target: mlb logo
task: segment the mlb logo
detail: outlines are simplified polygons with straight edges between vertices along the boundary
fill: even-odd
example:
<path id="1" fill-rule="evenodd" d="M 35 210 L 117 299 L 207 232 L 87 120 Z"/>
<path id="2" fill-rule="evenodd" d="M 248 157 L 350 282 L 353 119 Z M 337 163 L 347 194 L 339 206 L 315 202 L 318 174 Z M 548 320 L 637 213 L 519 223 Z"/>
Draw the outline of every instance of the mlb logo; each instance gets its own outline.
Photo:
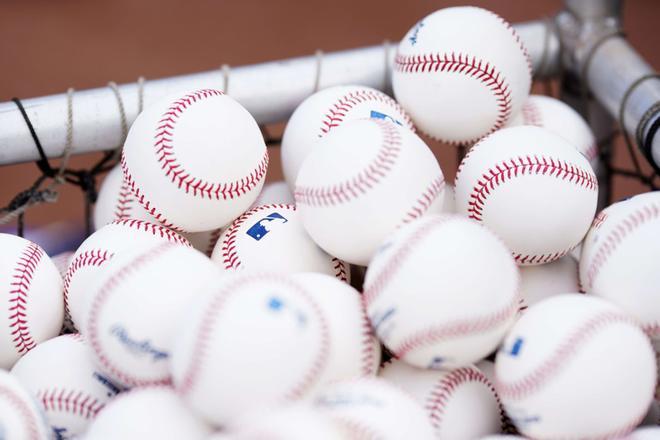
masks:
<path id="1" fill-rule="evenodd" d="M 277 212 L 274 212 L 261 219 L 254 224 L 247 230 L 246 234 L 254 239 L 258 241 L 262 239 L 270 230 L 267 226 L 273 221 L 287 224 L 288 220 Z"/>

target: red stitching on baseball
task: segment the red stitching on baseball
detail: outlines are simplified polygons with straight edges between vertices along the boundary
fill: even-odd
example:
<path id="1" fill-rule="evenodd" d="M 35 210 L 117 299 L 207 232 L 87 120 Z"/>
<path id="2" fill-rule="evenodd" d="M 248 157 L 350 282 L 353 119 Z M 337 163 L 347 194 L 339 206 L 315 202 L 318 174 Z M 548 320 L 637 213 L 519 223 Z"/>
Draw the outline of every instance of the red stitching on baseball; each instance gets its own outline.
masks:
<path id="1" fill-rule="evenodd" d="M 660 218 L 660 208 L 657 204 L 652 204 L 641 207 L 630 214 L 613 227 L 607 236 L 601 241 L 598 249 L 595 253 L 587 270 L 587 284 L 584 288 L 591 289 L 595 279 L 599 274 L 601 269 L 607 262 L 609 258 L 627 236 L 643 225 L 649 222 Z M 605 219 L 606 214 L 602 214 L 600 221 L 594 220 L 594 227 L 599 227 Z"/>
<path id="2" fill-rule="evenodd" d="M 63 285 L 63 295 L 65 312 L 65 316 L 70 317 L 69 298 L 69 290 L 71 281 L 76 272 L 82 267 L 95 266 L 97 267 L 102 265 L 113 257 L 114 254 L 105 249 L 91 249 L 78 254 L 70 264 L 65 275 Z"/>
<path id="3" fill-rule="evenodd" d="M 401 139 L 395 125 L 385 121 L 369 119 L 380 127 L 383 134 L 383 141 L 374 159 L 361 171 L 353 177 L 347 180 L 330 186 L 320 187 L 311 187 L 297 186 L 294 193 L 296 204 L 305 204 L 313 206 L 331 206 L 349 202 L 370 190 L 377 184 L 391 171 L 401 150 Z"/>
<path id="4" fill-rule="evenodd" d="M 155 206 L 146 198 L 134 181 L 127 164 L 125 160 L 125 155 L 122 153 L 120 164 L 124 178 L 124 182 L 131 190 L 139 204 L 157 221 L 164 226 L 177 232 L 181 232 L 181 229 L 168 220 L 161 212 L 157 211 Z"/>
<path id="5" fill-rule="evenodd" d="M 592 172 L 581 169 L 576 165 L 557 159 L 527 155 L 523 157 L 519 156 L 499 163 L 489 169 L 479 178 L 470 195 L 468 212 L 471 219 L 482 222 L 483 209 L 486 201 L 491 192 L 508 181 L 520 176 L 533 174 L 540 175 L 547 175 L 571 182 L 578 186 L 593 190 L 598 188 L 597 178 Z"/>
<path id="6" fill-rule="evenodd" d="M 294 211 L 296 210 L 295 205 L 287 204 L 270 204 L 266 205 L 259 205 L 247 211 L 233 221 L 222 241 L 221 246 L 223 262 L 225 269 L 238 269 L 241 265 L 240 257 L 237 250 L 237 244 L 236 242 L 238 230 L 243 223 L 254 214 L 263 210 L 280 209 L 290 209 Z"/>
<path id="7" fill-rule="evenodd" d="M 541 264 L 550 262 L 561 258 L 570 252 L 574 248 L 572 247 L 561 251 L 553 253 L 545 254 L 541 254 L 531 255 L 516 253 L 511 253 L 517 264 Z"/>
<path id="8" fill-rule="evenodd" d="M 29 406 L 27 405 L 22 396 L 17 395 L 13 389 L 4 386 L 0 384 L 0 401 L 6 402 L 16 409 L 24 419 L 24 424 L 27 429 L 30 440 L 39 440 L 42 438 L 39 434 L 38 424 L 40 424 L 40 420 L 35 417 L 37 413 L 35 407 L 35 411 L 31 411 Z"/>
<path id="9" fill-rule="evenodd" d="M 245 194 L 253 189 L 256 185 L 262 181 L 266 173 L 269 159 L 267 150 L 257 167 L 246 176 L 238 180 L 229 183 L 221 182 L 210 182 L 194 176 L 177 160 L 173 138 L 177 122 L 184 112 L 195 103 L 211 97 L 224 96 L 222 91 L 211 89 L 202 89 L 189 94 L 173 102 L 163 115 L 156 128 L 154 146 L 158 161 L 161 165 L 166 177 L 180 189 L 197 197 L 219 200 L 233 199 Z"/>
<path id="10" fill-rule="evenodd" d="M 30 332 L 27 319 L 27 303 L 29 296 L 30 287 L 36 270 L 44 254 L 43 250 L 36 243 L 29 243 L 22 253 L 17 262 L 11 279 L 8 303 L 9 303 L 9 325 L 11 332 L 12 341 L 18 353 L 23 355 L 37 345 Z"/>
<path id="11" fill-rule="evenodd" d="M 362 316 L 362 337 L 361 341 L 362 349 L 361 354 L 362 374 L 366 376 L 371 376 L 374 372 L 374 366 L 379 366 L 376 362 L 376 351 L 375 347 L 376 337 L 365 309 L 361 303 L 360 308 Z"/>
<path id="12" fill-rule="evenodd" d="M 414 126 L 410 118 L 400 105 L 394 100 L 383 93 L 371 90 L 364 90 L 362 89 L 353 91 L 341 97 L 334 103 L 330 107 L 327 112 L 322 118 L 320 132 L 318 136 L 321 137 L 326 134 L 333 128 L 339 126 L 344 120 L 347 113 L 360 104 L 371 101 L 377 101 L 390 107 L 404 116 L 404 122 L 407 127 L 414 131 Z"/>
<path id="13" fill-rule="evenodd" d="M 599 150 L 598 146 L 594 141 L 587 149 L 584 154 L 584 155 L 590 162 L 597 158 L 599 155 Z"/>
<path id="14" fill-rule="evenodd" d="M 335 274 L 335 277 L 341 281 L 348 282 L 348 273 L 346 263 L 339 259 L 333 256 L 332 261 Z"/>
<path id="15" fill-rule="evenodd" d="M 404 216 L 403 223 L 408 223 L 424 215 L 443 190 L 445 186 L 445 182 L 443 176 L 438 176 L 431 181 L 431 182 L 414 204 Z"/>
<path id="16" fill-rule="evenodd" d="M 218 228 L 218 229 L 213 230 L 210 235 L 208 244 L 205 253 L 210 258 L 216 245 L 219 239 L 222 232 L 222 228 Z"/>
<path id="17" fill-rule="evenodd" d="M 500 423 L 503 427 L 506 423 L 506 415 L 498 394 L 490 381 L 481 371 L 474 367 L 469 366 L 453 370 L 446 375 L 434 385 L 426 400 L 425 408 L 428 412 L 433 426 L 439 431 L 441 427 L 446 408 L 455 391 L 463 384 L 473 382 L 477 382 L 485 385 L 492 393 L 497 403 L 500 414 Z"/>
<path id="18" fill-rule="evenodd" d="M 296 399 L 302 397 L 314 384 L 318 380 L 325 365 L 328 354 L 330 340 L 328 325 L 321 309 L 304 288 L 285 277 L 271 274 L 270 275 L 258 274 L 243 277 L 228 284 L 221 290 L 216 293 L 206 308 L 201 324 L 197 330 L 197 336 L 194 340 L 194 347 L 190 357 L 189 363 L 177 388 L 178 393 L 182 396 L 189 394 L 197 384 L 196 381 L 202 369 L 208 347 L 211 343 L 210 339 L 219 316 L 226 303 L 227 298 L 239 292 L 241 288 L 256 282 L 268 281 L 272 283 L 280 283 L 298 292 L 311 307 L 318 320 L 320 328 L 320 344 L 319 351 L 312 364 L 302 378 L 290 388 L 284 397 L 288 399 Z"/>
<path id="19" fill-rule="evenodd" d="M 371 427 L 359 420 L 355 420 L 340 415 L 336 416 L 331 416 L 334 422 L 339 424 L 343 428 L 344 428 L 342 432 L 348 433 L 350 439 L 363 440 L 367 440 L 386 439 L 387 436 Z"/>
<path id="20" fill-rule="evenodd" d="M 117 225 L 126 226 L 130 228 L 150 233 L 155 236 L 166 239 L 168 242 L 177 243 L 188 247 L 192 246 L 186 238 L 175 232 L 161 225 L 159 225 L 146 221 L 135 219 L 129 219 L 115 220 L 110 224 Z"/>
<path id="21" fill-rule="evenodd" d="M 511 33 L 520 49 L 524 55 L 530 77 L 534 76 L 533 75 L 532 61 L 528 51 L 522 40 L 517 32 L 513 26 L 497 14 L 491 11 L 483 9 L 497 18 Z"/>
<path id="22" fill-rule="evenodd" d="M 59 389 L 55 388 L 36 391 L 36 397 L 41 403 L 44 410 L 52 412 L 63 412 L 82 417 L 86 419 L 93 419 L 97 414 L 105 405 L 92 396 L 86 394 L 82 391 Z"/>
<path id="23" fill-rule="evenodd" d="M 130 218 L 130 213 L 132 209 L 133 199 L 133 194 L 129 186 L 122 177 L 122 181 L 114 213 L 114 220 L 121 220 Z"/>
<path id="24" fill-rule="evenodd" d="M 429 231 L 447 222 L 457 220 L 452 217 L 442 217 L 440 218 L 434 218 L 424 223 L 414 231 L 401 247 L 395 252 L 383 266 L 383 267 L 376 275 L 373 281 L 364 284 L 364 292 L 362 297 L 365 308 L 374 302 L 402 266 L 404 262 L 420 241 L 424 239 Z"/>
<path id="25" fill-rule="evenodd" d="M 397 54 L 394 67 L 398 72 L 407 73 L 448 72 L 463 74 L 484 84 L 493 94 L 496 100 L 497 116 L 494 124 L 486 134 L 487 135 L 501 128 L 508 119 L 512 111 L 511 94 L 508 84 L 501 73 L 491 64 L 474 56 L 470 56 L 466 54 L 451 52 L 453 53 L 413 55 L 409 56 Z"/>
<path id="26" fill-rule="evenodd" d="M 442 324 L 428 327 L 415 332 L 392 349 L 393 354 L 398 358 L 402 358 L 407 354 L 416 349 L 439 341 L 473 335 L 482 333 L 501 325 L 512 317 L 519 310 L 519 297 L 516 295 L 513 300 L 502 309 L 491 314 L 446 322 Z"/>
<path id="27" fill-rule="evenodd" d="M 144 267 L 156 258 L 174 248 L 176 246 L 169 242 L 163 242 L 163 243 L 143 253 L 117 270 L 113 275 L 104 282 L 98 294 L 94 298 L 90 310 L 88 318 L 88 330 L 86 334 L 87 340 L 97 355 L 97 359 L 110 374 L 126 384 L 136 386 L 159 385 L 167 385 L 171 384 L 171 378 L 156 380 L 145 380 L 132 375 L 131 373 L 120 369 L 106 356 L 100 342 L 97 325 L 97 321 L 103 307 L 106 302 L 120 285 L 130 277 L 141 271 Z"/>
<path id="28" fill-rule="evenodd" d="M 596 335 L 598 331 L 609 324 L 624 323 L 637 327 L 637 323 L 631 318 L 622 314 L 608 311 L 597 315 L 588 320 L 564 339 L 554 352 L 535 369 L 516 381 L 508 382 L 496 381 L 496 389 L 504 399 L 521 400 L 537 392 L 568 365 L 571 358 L 578 352 L 580 347 Z"/>
<path id="29" fill-rule="evenodd" d="M 532 100 L 527 100 L 523 105 L 521 112 L 523 119 L 524 125 L 531 125 L 541 127 L 543 127 L 543 120 L 539 109 Z"/>

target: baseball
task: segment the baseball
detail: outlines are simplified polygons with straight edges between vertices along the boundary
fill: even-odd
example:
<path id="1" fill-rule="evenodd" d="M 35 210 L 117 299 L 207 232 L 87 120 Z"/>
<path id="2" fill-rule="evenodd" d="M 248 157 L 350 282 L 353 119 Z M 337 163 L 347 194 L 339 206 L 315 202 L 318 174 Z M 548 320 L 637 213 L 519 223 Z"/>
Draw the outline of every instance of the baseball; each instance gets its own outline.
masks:
<path id="1" fill-rule="evenodd" d="M 75 253 L 74 251 L 67 251 L 58 254 L 51 257 L 51 260 L 57 269 L 60 274 L 63 280 L 67 270 Z"/>
<path id="2" fill-rule="evenodd" d="M 380 243 L 399 226 L 428 213 L 439 212 L 443 199 L 444 180 L 442 172 L 434 155 L 422 140 L 408 129 L 394 123 L 373 118 L 351 121 L 335 128 L 319 141 L 319 147 L 309 154 L 299 173 L 294 194 L 304 227 L 315 242 L 328 253 L 350 263 L 366 266 Z"/>
<path id="3" fill-rule="evenodd" d="M 211 88 L 165 97 L 143 111 L 132 125 L 124 146 L 121 164 L 125 182 L 140 204 L 164 226 L 191 232 L 207 231 L 224 226 L 250 207 L 256 198 L 264 182 L 268 163 L 268 155 L 262 135 L 253 117 L 238 103 L 220 91 Z"/>
<path id="4" fill-rule="evenodd" d="M 118 383 L 130 387 L 170 383 L 170 353 L 172 341 L 178 331 L 177 323 L 182 310 L 187 304 L 196 300 L 196 291 L 210 283 L 215 283 L 219 276 L 217 269 L 204 255 L 188 247 L 166 242 L 144 247 L 115 256 L 91 287 L 83 305 L 85 321 L 81 327 L 82 331 L 93 351 L 94 357 L 101 370 Z"/>
<path id="5" fill-rule="evenodd" d="M 492 382 L 475 366 L 470 365 L 447 371 L 422 370 L 399 361 L 394 360 L 383 368 L 380 377 L 408 392 L 426 411 L 428 417 L 436 431 L 436 439 L 474 439 L 489 434 L 495 434 L 501 432 L 503 411 Z"/>
<path id="6" fill-rule="evenodd" d="M 11 372 L 37 400 L 45 414 L 50 425 L 60 438 L 72 438 L 83 434 L 91 422 L 104 407 L 120 390 L 115 384 L 98 370 L 92 360 L 91 350 L 79 334 L 69 334 L 56 337 L 40 344 L 28 353 L 15 364 Z"/>
<path id="7" fill-rule="evenodd" d="M 139 203 L 124 180 L 120 165 L 110 171 L 101 184 L 98 199 L 94 206 L 94 224 L 97 231 L 104 226 L 118 220 L 124 220 L 133 219 L 158 224 L 158 220 L 144 209 Z M 220 228 L 208 231 L 194 232 L 179 232 L 183 237 L 187 239 L 194 248 L 210 256 L 221 232 Z"/>
<path id="8" fill-rule="evenodd" d="M 435 215 L 419 219 L 400 229 L 381 246 L 368 267 L 364 285 L 364 300 L 370 321 L 378 337 L 395 357 L 418 367 L 432 369 L 451 369 L 470 364 L 482 359 L 495 350 L 514 320 L 519 306 L 519 272 L 505 245 L 491 232 L 483 226 L 457 215 Z"/>
<path id="9" fill-rule="evenodd" d="M 368 439 L 391 440 L 409 439 L 422 440 L 431 440 L 436 438 L 433 427 L 424 410 L 408 393 L 380 378 L 363 378 L 348 381 L 338 382 L 329 386 L 317 395 L 314 401 L 315 406 L 324 414 L 333 419 L 342 430 L 344 438 L 352 440 Z"/>
<path id="10" fill-rule="evenodd" d="M 456 213 L 455 200 L 455 195 L 454 186 L 450 184 L 446 184 L 445 186 L 443 202 L 439 212 L 446 213 Z"/>
<path id="11" fill-rule="evenodd" d="M 660 192 L 648 192 L 611 205 L 597 215 L 584 241 L 580 263 L 580 278 L 583 289 L 588 293 L 601 297 L 618 305 L 638 319 L 646 333 L 656 341 L 660 341 L 660 272 L 657 267 L 660 256 Z"/>
<path id="12" fill-rule="evenodd" d="M 308 291 L 313 297 L 323 312 L 327 320 L 330 344 L 329 353 L 325 363 L 322 375 L 318 382 L 320 386 L 340 380 L 345 380 L 363 376 L 374 376 L 380 367 L 381 357 L 380 343 L 374 335 L 363 306 L 360 293 L 352 287 L 328 275 L 312 273 L 293 274 L 292 279 Z"/>
<path id="13" fill-rule="evenodd" d="M 211 435 L 212 429 L 187 408 L 171 387 L 165 386 L 151 386 L 137 389 L 122 393 L 110 402 L 99 414 L 88 430 L 84 438 L 91 440 L 100 439 L 144 440 L 149 438 L 170 440 L 204 440 Z"/>
<path id="14" fill-rule="evenodd" d="M 17 360 L 40 343 L 58 335 L 62 327 L 64 314 L 62 288 L 62 279 L 56 267 L 39 245 L 14 235 L 0 233 L 0 277 L 2 281 L 0 292 L 4 305 L 4 325 L 0 330 L 0 368 L 10 369 Z"/>
<path id="15" fill-rule="evenodd" d="M 65 316 L 71 327 L 79 329 L 84 320 L 83 312 L 85 299 L 90 293 L 92 286 L 105 270 L 107 263 L 113 259 L 115 255 L 119 255 L 132 249 L 137 249 L 157 243 L 170 242 L 190 246 L 187 240 L 177 233 L 157 224 L 131 219 L 115 221 L 103 227 L 91 235 L 82 243 L 73 256 L 64 277 L 64 298 Z"/>
<path id="16" fill-rule="evenodd" d="M 222 233 L 210 258 L 224 271 L 237 271 L 237 270 L 278 272 L 283 273 L 308 272 L 318 272 L 334 276 L 343 281 L 348 281 L 351 272 L 347 264 L 329 255 L 316 245 L 304 229 L 300 219 L 300 215 L 295 205 L 260 205 L 241 215 Z"/>
<path id="17" fill-rule="evenodd" d="M 294 440 L 346 440 L 339 427 L 334 424 L 331 419 L 323 414 L 317 409 L 307 404 L 298 403 L 268 410 L 252 412 L 242 418 L 230 432 L 235 434 L 237 439 L 246 440 L 271 439 Z"/>
<path id="18" fill-rule="evenodd" d="M 580 287 L 578 273 L 578 262 L 572 257 L 568 255 L 547 264 L 532 266 L 524 266 L 520 267 L 521 282 L 520 286 L 523 304 L 521 309 L 525 309 L 544 299 L 557 294 L 580 292 Z"/>
<path id="19" fill-rule="evenodd" d="M 583 239 L 595 214 L 598 192 L 598 182 L 587 159 L 563 138 L 542 128 L 529 126 L 519 126 L 500 130 L 488 136 L 472 147 L 459 165 L 455 183 L 457 212 L 485 225 L 502 238 L 513 254 L 518 265 L 531 265 L 551 262 L 564 256 Z"/>
<path id="20" fill-rule="evenodd" d="M 3 439 L 11 440 L 16 439 L 33 439 L 37 440 L 51 438 L 52 432 L 38 404 L 34 398 L 14 376 L 0 368 L 0 433 Z"/>
<path id="21" fill-rule="evenodd" d="M 298 173 L 306 157 L 313 151 L 319 140 L 331 131 L 348 121 L 367 118 L 374 118 L 393 122 L 413 130 L 412 122 L 408 116 L 395 100 L 383 93 L 370 87 L 353 85 L 331 87 L 320 91 L 310 96 L 298 106 L 288 122 L 282 140 L 281 148 L 282 168 L 285 179 L 290 188 L 294 188 Z"/>
<path id="22" fill-rule="evenodd" d="M 496 387 L 508 414 L 521 433 L 533 438 L 617 438 L 631 432 L 643 419 L 653 398 L 656 376 L 656 368 L 653 350 L 647 338 L 634 319 L 610 303 L 594 297 L 565 294 L 547 299 L 529 308 L 511 329 L 496 357 Z"/>
<path id="23" fill-rule="evenodd" d="M 172 353 L 171 370 L 175 387 L 187 404 L 215 426 L 224 426 L 245 412 L 304 398 L 318 385 L 331 352 L 331 331 L 326 313 L 308 288 L 287 275 L 265 274 L 229 274 L 208 286 L 206 295 L 198 293 L 196 303 L 184 311 L 188 319 L 180 322 Z"/>
<path id="24" fill-rule="evenodd" d="M 557 99 L 548 96 L 536 95 L 531 95 L 524 103 L 520 112 L 514 115 L 506 125 L 508 127 L 527 125 L 542 127 L 564 138 L 586 157 L 594 169 L 597 165 L 599 152 L 595 137 L 589 126 L 581 115 L 568 105 Z"/>
<path id="25" fill-rule="evenodd" d="M 456 144 L 468 144 L 503 127 L 512 115 L 518 112 L 527 98 L 531 85 L 531 68 L 527 51 L 516 32 L 510 24 L 494 13 L 477 7 L 453 7 L 439 10 L 422 19 L 409 30 L 398 46 L 392 79 L 394 93 L 397 100 L 410 115 L 419 130 L 441 141 Z"/>

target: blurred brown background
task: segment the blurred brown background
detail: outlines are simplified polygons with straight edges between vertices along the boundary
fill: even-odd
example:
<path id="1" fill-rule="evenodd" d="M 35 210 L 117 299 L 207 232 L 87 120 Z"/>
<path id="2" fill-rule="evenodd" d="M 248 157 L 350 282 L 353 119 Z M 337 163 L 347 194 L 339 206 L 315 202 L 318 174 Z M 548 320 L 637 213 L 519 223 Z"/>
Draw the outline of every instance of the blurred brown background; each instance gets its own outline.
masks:
<path id="1" fill-rule="evenodd" d="M 331 51 L 398 40 L 418 19 L 439 8 L 457 5 L 471 4 L 491 9 L 513 23 L 552 16 L 563 7 L 561 0 L 464 1 L 335 0 L 331 1 L 271 0 L 207 0 L 193 1 L 171 0 L 67 0 L 13 1 L 0 1 L 0 54 L 2 62 L 0 77 L 0 100 L 5 101 L 15 96 L 23 98 L 63 92 L 69 87 L 80 89 L 102 86 L 111 81 L 130 82 L 142 75 L 147 79 L 217 68 L 223 63 L 241 65 L 314 53 L 316 49 Z M 660 0 L 627 0 L 624 9 L 624 24 L 630 41 L 653 67 L 660 65 L 660 53 L 657 49 L 657 21 L 660 16 Z M 48 224 L 59 220 L 82 223 L 83 215 L 82 195 L 75 187 L 62 188 L 60 199 L 56 204 L 32 209 L 26 216 L 27 226 Z M 15 194 L 29 185 L 39 175 L 34 163 L 1 168 L 0 205 L 4 206 Z M 443 146 L 433 145 L 446 176 L 453 178 L 455 165 L 455 152 Z M 642 191 L 643 187 L 633 181 L 620 178 L 615 181 L 615 199 Z M 273 151 L 269 181 L 281 176 L 277 151 Z M 98 154 L 75 158 L 71 166 L 82 167 L 97 161 Z M 629 164 L 620 144 L 615 153 L 622 167 Z"/>

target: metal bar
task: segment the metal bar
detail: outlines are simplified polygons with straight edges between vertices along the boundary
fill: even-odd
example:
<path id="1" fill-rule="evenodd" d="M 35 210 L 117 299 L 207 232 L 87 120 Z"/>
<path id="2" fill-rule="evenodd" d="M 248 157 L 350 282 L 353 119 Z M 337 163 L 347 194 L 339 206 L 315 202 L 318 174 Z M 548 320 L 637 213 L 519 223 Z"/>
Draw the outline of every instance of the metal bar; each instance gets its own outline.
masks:
<path id="1" fill-rule="evenodd" d="M 320 60 L 316 55 L 232 68 L 229 78 L 228 93 L 246 107 L 261 125 L 286 120 L 301 101 L 314 92 L 318 74 L 319 88 L 343 84 L 361 84 L 383 90 L 389 88 L 389 75 L 396 49 L 395 45 L 381 45 L 324 54 Z M 120 142 L 122 134 L 118 103 L 111 89 L 106 87 L 76 92 L 73 99 L 73 153 L 78 154 L 115 148 Z M 66 93 L 24 100 L 23 104 L 40 138 L 47 156 L 52 158 L 61 156 L 65 145 L 67 105 Z M 25 124 L 13 102 L 0 103 L 0 165 L 36 160 L 38 156 Z M 515 26 L 530 52 L 535 72 L 541 76 L 551 75 L 559 70 L 559 41 L 552 28 L 542 21 L 519 24 Z M 220 70 L 147 81 L 144 87 L 144 101 L 145 105 L 164 95 L 180 90 L 210 87 L 223 89 L 225 78 Z M 136 119 L 138 106 L 138 88 L 135 83 L 119 86 L 129 125 Z"/>

